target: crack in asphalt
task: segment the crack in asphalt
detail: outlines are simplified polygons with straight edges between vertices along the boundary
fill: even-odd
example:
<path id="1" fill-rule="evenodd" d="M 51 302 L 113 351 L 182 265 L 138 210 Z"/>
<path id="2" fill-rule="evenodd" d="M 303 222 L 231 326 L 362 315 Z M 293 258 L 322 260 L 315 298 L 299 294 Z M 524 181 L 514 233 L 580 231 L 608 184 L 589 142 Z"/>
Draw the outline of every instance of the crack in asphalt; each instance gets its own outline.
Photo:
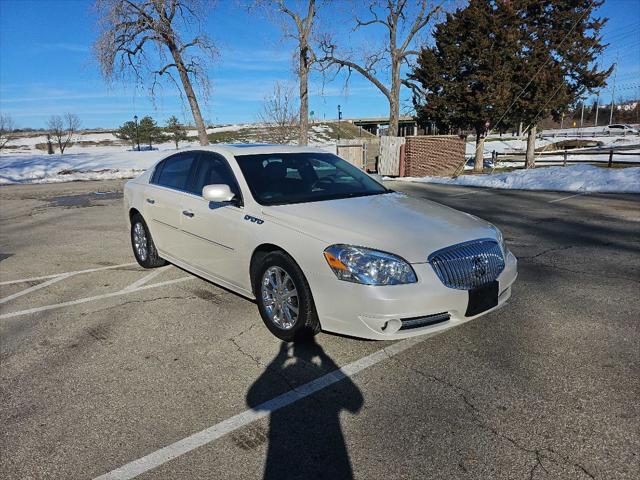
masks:
<path id="1" fill-rule="evenodd" d="M 236 347 L 237 351 L 245 356 L 250 359 L 259 367 L 267 368 L 268 367 L 257 358 L 247 352 L 244 351 L 242 347 L 238 344 L 236 339 L 241 336 L 250 331 L 256 324 L 251 324 L 248 328 L 229 338 L 229 341 Z"/>
<path id="2" fill-rule="evenodd" d="M 580 270 L 576 270 L 552 264 L 545 263 L 541 262 L 532 262 L 539 265 L 543 265 L 550 268 L 583 275 L 596 276 L 600 278 L 616 279 L 628 281 L 634 283 L 640 283 L 640 280 L 635 279 L 624 276 L 614 275 L 607 275 L 600 272 L 596 273 Z"/>
<path id="3" fill-rule="evenodd" d="M 547 473 L 549 473 L 542 462 L 543 458 L 557 465 L 562 465 L 571 466 L 578 469 L 591 479 L 595 479 L 594 475 L 582 465 L 568 457 L 559 453 L 551 447 L 534 448 L 530 448 L 523 445 L 515 439 L 505 434 L 482 419 L 482 413 L 478 407 L 470 400 L 472 393 L 466 389 L 437 376 L 430 374 L 426 374 L 420 370 L 412 366 L 407 364 L 396 358 L 390 358 L 395 362 L 406 369 L 411 371 L 430 381 L 439 383 L 456 391 L 460 396 L 467 410 L 473 414 L 473 419 L 477 425 L 486 430 L 496 437 L 507 441 L 516 449 L 529 455 L 535 455 L 535 462 L 529 472 L 528 480 L 533 480 L 537 469 L 540 468 Z M 559 458 L 563 462 L 561 463 L 549 454 Z"/>
<path id="4" fill-rule="evenodd" d="M 526 256 L 520 255 L 518 256 L 518 260 L 532 260 L 539 257 L 547 254 L 553 252 L 566 250 L 577 247 L 575 245 L 571 245 L 569 246 L 557 247 L 553 247 L 545 250 L 534 255 L 530 256 Z"/>
<path id="5" fill-rule="evenodd" d="M 196 296 L 186 296 L 188 297 L 180 296 L 163 296 L 161 297 L 156 297 L 151 299 L 137 300 L 131 300 L 115 305 L 108 306 L 104 308 L 93 310 L 87 312 L 83 312 L 79 315 L 82 317 L 87 315 L 101 312 L 131 304 L 141 304 L 153 302 L 160 300 L 169 299 L 196 299 Z"/>
<path id="6" fill-rule="evenodd" d="M 237 339 L 252 329 L 256 324 L 251 324 L 248 328 L 229 338 L 229 341 L 236 347 L 237 351 L 251 360 L 259 367 L 272 371 L 276 375 L 292 390 L 297 391 L 298 385 L 294 383 L 284 374 L 277 369 L 260 361 L 260 359 L 252 355 L 244 350 L 237 341 Z M 313 395 L 307 398 L 319 404 L 321 403 Z M 297 362 L 302 360 L 296 358 Z"/>
<path id="7" fill-rule="evenodd" d="M 577 248 L 577 246 L 571 245 L 572 246 L 556 247 L 550 248 L 531 256 L 526 256 L 518 255 L 518 261 L 529 260 L 539 265 L 543 265 L 547 267 L 578 274 L 602 277 L 612 279 L 618 279 L 628 281 L 635 283 L 640 283 L 640 280 L 623 276 L 615 275 L 607 275 L 600 272 L 596 273 L 585 271 L 572 269 L 552 264 L 536 261 L 534 261 L 538 258 L 554 252 L 565 251 L 573 248 Z M 603 244 L 601 246 L 612 245 L 611 241 Z"/>

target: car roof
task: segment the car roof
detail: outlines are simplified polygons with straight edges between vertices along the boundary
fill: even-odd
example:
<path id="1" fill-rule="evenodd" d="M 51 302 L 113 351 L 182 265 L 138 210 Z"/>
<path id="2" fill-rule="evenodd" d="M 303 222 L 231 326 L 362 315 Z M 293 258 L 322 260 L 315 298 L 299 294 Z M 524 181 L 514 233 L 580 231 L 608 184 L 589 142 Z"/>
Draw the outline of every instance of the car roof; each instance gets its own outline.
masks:
<path id="1" fill-rule="evenodd" d="M 265 154 L 286 153 L 301 153 L 305 152 L 314 153 L 328 153 L 327 151 L 319 148 L 304 146 L 299 146 L 275 144 L 211 144 L 207 146 L 197 146 L 180 149 L 181 152 L 188 151 L 209 151 L 221 153 L 226 153 L 234 156 L 241 155 Z"/>

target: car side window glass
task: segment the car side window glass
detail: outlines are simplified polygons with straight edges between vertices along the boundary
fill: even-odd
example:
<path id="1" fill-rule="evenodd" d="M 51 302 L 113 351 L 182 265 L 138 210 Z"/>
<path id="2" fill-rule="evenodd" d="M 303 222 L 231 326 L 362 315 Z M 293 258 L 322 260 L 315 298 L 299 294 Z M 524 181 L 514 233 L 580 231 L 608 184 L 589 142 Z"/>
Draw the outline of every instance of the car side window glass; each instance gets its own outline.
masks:
<path id="1" fill-rule="evenodd" d="M 239 198 L 240 192 L 233 174 L 228 164 L 224 158 L 216 154 L 204 153 L 200 158 L 199 164 L 190 191 L 197 195 L 202 195 L 202 190 L 206 185 L 217 184 L 224 184 L 228 185 L 233 193 Z"/>
<path id="2" fill-rule="evenodd" d="M 196 157 L 196 153 L 186 152 L 185 153 L 173 156 L 165 160 L 161 171 L 156 180 L 156 184 L 166 187 L 185 191 L 192 166 Z"/>
<path id="3" fill-rule="evenodd" d="M 158 184 L 158 179 L 159 177 L 166 160 L 164 160 L 159 163 L 156 166 L 154 170 L 153 174 L 151 178 L 150 183 L 154 184 Z"/>

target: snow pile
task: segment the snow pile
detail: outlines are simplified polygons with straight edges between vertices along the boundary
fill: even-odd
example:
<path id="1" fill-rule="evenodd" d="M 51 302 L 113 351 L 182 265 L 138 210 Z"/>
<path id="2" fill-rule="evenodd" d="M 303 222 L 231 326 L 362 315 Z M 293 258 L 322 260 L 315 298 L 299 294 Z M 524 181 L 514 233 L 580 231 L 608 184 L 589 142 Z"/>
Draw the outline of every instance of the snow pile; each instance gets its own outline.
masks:
<path id="1" fill-rule="evenodd" d="M 27 155 L 0 155 L 0 184 L 23 183 L 43 183 L 122 178 L 132 178 L 143 172 L 168 153 L 166 150 L 144 151 L 139 152 L 135 151 L 103 151 L 108 149 L 93 148 L 89 149 L 79 149 L 72 153 L 49 155 L 45 154 Z"/>
<path id="2" fill-rule="evenodd" d="M 463 175 L 456 178 L 436 177 L 403 177 L 396 180 L 416 182 L 485 187 L 501 189 L 546 190 L 577 192 L 639 193 L 640 193 L 640 167 L 620 168 L 604 168 L 583 164 L 564 167 L 548 167 L 485 175 Z"/>

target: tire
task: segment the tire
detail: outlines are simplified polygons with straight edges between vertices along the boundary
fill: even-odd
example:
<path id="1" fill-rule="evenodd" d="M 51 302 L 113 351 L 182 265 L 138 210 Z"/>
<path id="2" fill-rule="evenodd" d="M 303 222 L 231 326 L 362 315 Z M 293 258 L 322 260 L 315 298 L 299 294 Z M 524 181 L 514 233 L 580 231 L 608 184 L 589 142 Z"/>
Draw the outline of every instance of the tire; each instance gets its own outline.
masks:
<path id="1" fill-rule="evenodd" d="M 131 231 L 130 233 L 131 243 L 134 255 L 139 265 L 145 268 L 155 268 L 165 265 L 166 261 L 159 256 L 147 225 L 143 218 L 139 213 L 135 213 L 131 219 Z"/>
<path id="2" fill-rule="evenodd" d="M 292 258 L 282 251 L 273 251 L 265 255 L 255 269 L 254 286 L 259 311 L 263 321 L 270 332 L 280 339 L 286 341 L 304 342 L 320 332 L 320 325 L 310 288 L 302 271 Z M 276 281 L 280 277 L 280 286 Z M 296 294 L 292 295 L 294 287 Z"/>

